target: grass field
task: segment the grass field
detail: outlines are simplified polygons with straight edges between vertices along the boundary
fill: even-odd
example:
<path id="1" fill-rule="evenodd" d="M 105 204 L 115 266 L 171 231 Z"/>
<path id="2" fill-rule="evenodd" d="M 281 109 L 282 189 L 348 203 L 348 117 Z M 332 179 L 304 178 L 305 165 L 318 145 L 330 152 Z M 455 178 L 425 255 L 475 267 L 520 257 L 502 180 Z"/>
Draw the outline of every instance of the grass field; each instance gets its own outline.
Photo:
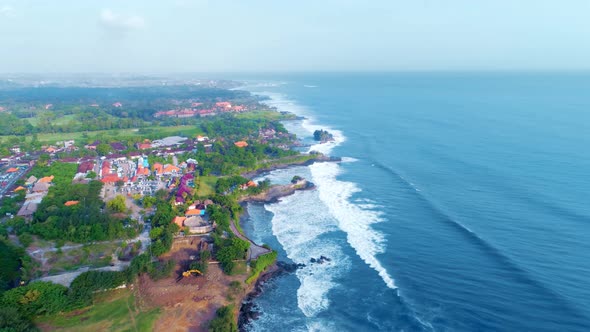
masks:
<path id="1" fill-rule="evenodd" d="M 199 127 L 192 125 L 182 125 L 180 126 L 157 126 L 147 127 L 139 129 L 135 128 L 127 129 L 118 129 L 84 132 L 62 133 L 46 133 L 38 134 L 39 141 L 47 143 L 53 143 L 64 140 L 89 141 L 96 137 L 103 136 L 107 138 L 121 139 L 125 138 L 142 137 L 148 137 L 157 136 L 157 138 L 162 138 L 168 136 L 178 135 L 188 137 L 194 137 L 199 134 L 204 134 Z M 10 135 L 0 135 L 0 140 L 4 141 L 17 136 Z M 27 141 L 31 141 L 31 136 L 27 137 Z"/>
<path id="2" fill-rule="evenodd" d="M 272 110 L 256 110 L 251 112 L 240 113 L 236 115 L 237 118 L 248 119 L 264 119 L 272 121 L 293 119 L 297 117 L 293 114 L 283 114 L 279 112 Z"/>
<path id="3" fill-rule="evenodd" d="M 49 273 L 53 274 L 61 272 L 74 270 L 84 266 L 101 267 L 109 265 L 112 259 L 112 255 L 120 246 L 120 242 L 113 242 L 111 243 L 100 243 L 87 245 L 73 249 L 54 252 L 46 252 L 45 257 L 47 260 L 47 264 L 50 268 Z"/>
<path id="4" fill-rule="evenodd" d="M 207 196 L 212 196 L 215 192 L 215 186 L 217 181 L 217 177 L 213 176 L 201 176 L 199 179 L 200 183 L 198 188 L 197 195 L 202 197 Z"/>
<path id="5" fill-rule="evenodd" d="M 67 313 L 61 313 L 56 315 L 44 317 L 39 317 L 35 322 L 42 330 L 47 331 L 53 330 L 82 332 L 111 331 L 151 331 L 154 324 L 160 313 L 160 309 L 143 310 L 136 305 L 135 296 L 128 290 L 116 290 L 97 295 L 96 304 L 86 308 Z"/>

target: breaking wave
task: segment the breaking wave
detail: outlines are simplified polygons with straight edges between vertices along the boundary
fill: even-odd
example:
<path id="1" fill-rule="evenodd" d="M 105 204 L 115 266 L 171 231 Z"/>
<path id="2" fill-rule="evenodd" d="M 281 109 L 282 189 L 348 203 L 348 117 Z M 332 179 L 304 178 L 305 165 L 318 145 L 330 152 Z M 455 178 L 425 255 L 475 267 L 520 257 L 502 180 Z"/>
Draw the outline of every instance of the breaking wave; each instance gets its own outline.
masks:
<path id="1" fill-rule="evenodd" d="M 334 163 L 317 163 L 310 166 L 312 180 L 318 187 L 319 198 L 328 209 L 331 215 L 336 219 L 338 228 L 346 233 L 347 241 L 355 250 L 358 256 L 366 263 L 377 272 L 389 288 L 396 289 L 395 282 L 384 267 L 375 256 L 384 252 L 385 248 L 383 235 L 373 229 L 370 225 L 383 221 L 381 214 L 374 210 L 375 205 L 365 204 L 355 204 L 352 200 L 352 195 L 361 191 L 357 184 L 338 180 L 337 176 L 341 173 L 341 166 Z M 323 129 L 332 133 L 335 141 L 312 145 L 308 150 L 328 154 L 336 147 L 346 141 L 344 134 L 338 130 L 316 124 L 312 114 L 306 109 L 287 99 L 283 95 L 275 93 L 263 93 L 271 98 L 268 103 L 282 111 L 288 111 L 300 116 L 305 116 L 301 123 L 301 128 L 307 133 L 301 132 L 295 133 L 299 136 L 306 135 L 311 136 L 315 130 Z M 355 162 L 355 158 L 344 157 L 343 162 Z"/>

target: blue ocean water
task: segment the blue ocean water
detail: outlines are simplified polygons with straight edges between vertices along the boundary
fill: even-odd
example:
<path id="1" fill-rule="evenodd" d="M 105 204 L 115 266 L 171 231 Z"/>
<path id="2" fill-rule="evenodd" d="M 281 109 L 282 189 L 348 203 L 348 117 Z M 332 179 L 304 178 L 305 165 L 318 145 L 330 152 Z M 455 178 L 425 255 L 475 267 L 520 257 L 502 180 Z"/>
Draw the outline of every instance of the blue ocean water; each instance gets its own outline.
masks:
<path id="1" fill-rule="evenodd" d="M 308 264 L 303 270 L 272 280 L 256 302 L 263 315 L 248 328 L 256 331 L 590 331 L 590 83 L 590 74 L 544 73 L 394 73 L 388 74 L 305 74 L 262 77 L 248 82 L 247 90 L 270 97 L 269 104 L 307 118 L 284 123 L 314 149 L 345 158 L 341 164 L 327 163 L 276 171 L 266 176 L 275 183 L 288 182 L 294 174 L 304 176 L 319 186 L 315 191 L 299 192 L 275 204 L 248 206 L 250 217 L 242 228 L 257 241 L 278 249 L 281 260 Z M 336 142 L 317 146 L 311 139 L 312 131 L 320 127 L 335 133 Z M 310 259 L 323 255 L 332 259 L 326 264 L 310 264 Z"/>

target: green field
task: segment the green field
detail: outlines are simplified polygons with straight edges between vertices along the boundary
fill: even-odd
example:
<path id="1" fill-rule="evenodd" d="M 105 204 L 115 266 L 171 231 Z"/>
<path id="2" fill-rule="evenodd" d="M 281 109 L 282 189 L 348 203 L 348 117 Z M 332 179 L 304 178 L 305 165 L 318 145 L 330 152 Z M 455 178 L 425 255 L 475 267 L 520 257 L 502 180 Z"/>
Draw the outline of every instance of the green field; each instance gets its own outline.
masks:
<path id="1" fill-rule="evenodd" d="M 200 183 L 197 193 L 197 195 L 202 197 L 206 197 L 212 196 L 215 192 L 215 186 L 217 182 L 217 177 L 213 176 L 203 176 L 199 177 L 199 179 Z"/>
<path id="2" fill-rule="evenodd" d="M 283 114 L 279 112 L 272 110 L 255 110 L 253 111 L 236 114 L 236 118 L 247 119 L 263 119 L 271 121 L 283 120 L 287 120 L 296 118 L 295 114 Z"/>
<path id="3" fill-rule="evenodd" d="M 82 309 L 67 313 L 62 313 L 51 316 L 37 318 L 35 323 L 45 330 L 76 331 L 84 332 L 107 331 L 151 331 L 154 324 L 160 313 L 160 309 L 144 310 L 137 306 L 134 295 L 128 290 L 118 290 L 104 293 L 97 296 L 95 305 Z"/>
<path id="4" fill-rule="evenodd" d="M 99 131 L 64 133 L 44 133 L 38 134 L 39 141 L 47 143 L 54 143 L 58 141 L 68 140 L 72 139 L 78 141 L 89 141 L 94 138 L 102 136 L 107 138 L 120 139 L 138 137 L 149 137 L 156 136 L 159 138 L 170 136 L 179 135 L 189 137 L 195 137 L 196 135 L 203 134 L 202 130 L 198 126 L 190 125 L 182 125 L 180 126 L 156 126 L 141 128 L 103 130 Z M 5 141 L 13 137 L 18 137 L 11 135 L 0 135 L 0 141 Z M 31 141 L 31 136 L 27 137 L 27 141 Z"/>

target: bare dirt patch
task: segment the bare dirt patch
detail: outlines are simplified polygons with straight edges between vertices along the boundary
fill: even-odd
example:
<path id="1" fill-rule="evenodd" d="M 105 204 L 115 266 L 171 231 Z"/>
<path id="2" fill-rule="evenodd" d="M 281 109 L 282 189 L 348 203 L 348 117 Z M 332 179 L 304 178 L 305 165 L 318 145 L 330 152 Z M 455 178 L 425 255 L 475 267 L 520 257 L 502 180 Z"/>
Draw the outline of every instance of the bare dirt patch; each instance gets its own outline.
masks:
<path id="1" fill-rule="evenodd" d="M 180 277 L 191 261 L 191 256 L 198 257 L 201 237 L 176 239 L 171 251 L 161 258 L 166 259 L 173 259 L 177 262 L 174 276 L 158 281 L 153 281 L 145 274 L 138 279 L 136 291 L 138 301 L 148 306 L 160 307 L 162 310 L 159 318 L 154 325 L 154 331 L 207 331 L 208 322 L 215 317 L 215 312 L 219 307 L 233 303 L 238 306 L 248 290 L 244 282 L 248 272 L 233 276 L 226 276 L 217 264 L 209 264 L 209 269 L 205 276 Z M 239 293 L 229 297 L 229 284 L 233 281 L 238 281 L 242 284 L 244 289 Z"/>

